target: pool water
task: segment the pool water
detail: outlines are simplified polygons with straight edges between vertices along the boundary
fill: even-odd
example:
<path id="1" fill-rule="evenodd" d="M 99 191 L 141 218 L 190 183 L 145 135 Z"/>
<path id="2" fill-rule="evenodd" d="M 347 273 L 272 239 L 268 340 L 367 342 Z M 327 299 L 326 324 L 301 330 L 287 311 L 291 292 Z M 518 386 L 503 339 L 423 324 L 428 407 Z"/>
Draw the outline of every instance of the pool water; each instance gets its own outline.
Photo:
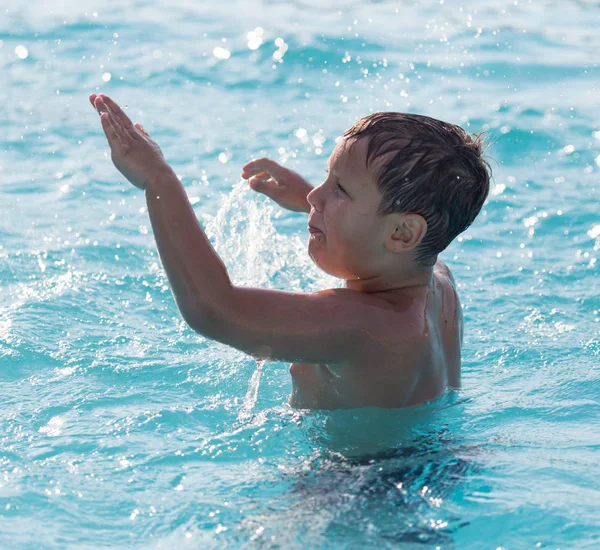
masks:
<path id="1" fill-rule="evenodd" d="M 88 0 L 53 2 L 7 0 L 0 19 L 0 209 L 0 547 L 4 549 L 123 548 L 550 548 L 600 548 L 600 311 L 598 261 L 600 246 L 600 69 L 600 5 L 587 1 L 409 2 L 193 2 L 178 0 L 164 4 L 139 0 L 107 6 Z M 101 91 L 113 96 L 152 134 L 184 183 L 198 215 L 237 284 L 308 291 L 338 284 L 317 271 L 306 256 L 306 217 L 278 209 L 238 180 L 241 166 L 253 157 L 271 156 L 319 183 L 335 138 L 360 117 L 378 109 L 425 113 L 489 135 L 494 181 L 489 199 L 475 224 L 442 255 L 455 274 L 464 308 L 463 389 L 407 411 L 356 410 L 327 413 L 290 410 L 286 402 L 292 386 L 285 363 L 258 363 L 238 351 L 206 340 L 186 327 L 177 310 L 156 252 L 142 194 L 125 181 L 112 165 L 98 119 L 88 103 L 87 94 Z"/>

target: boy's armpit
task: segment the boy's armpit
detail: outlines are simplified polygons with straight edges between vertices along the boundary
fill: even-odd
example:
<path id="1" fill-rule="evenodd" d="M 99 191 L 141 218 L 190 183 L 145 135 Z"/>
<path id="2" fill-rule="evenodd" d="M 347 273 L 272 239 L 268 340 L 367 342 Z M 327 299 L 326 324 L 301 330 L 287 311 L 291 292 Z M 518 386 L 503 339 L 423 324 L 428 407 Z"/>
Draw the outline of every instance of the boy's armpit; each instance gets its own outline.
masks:
<path id="1" fill-rule="evenodd" d="M 181 313 L 192 328 L 207 337 L 234 347 L 256 357 L 295 362 L 342 364 L 352 362 L 364 362 L 382 347 L 377 342 L 376 325 L 384 321 L 390 313 L 384 306 L 372 305 L 362 293 L 344 289 L 330 290 L 312 294 L 303 294 L 253 288 L 233 287 L 226 297 L 219 300 L 220 304 L 213 307 L 210 315 L 202 314 L 207 308 L 198 308 L 195 312 L 192 303 Z"/>

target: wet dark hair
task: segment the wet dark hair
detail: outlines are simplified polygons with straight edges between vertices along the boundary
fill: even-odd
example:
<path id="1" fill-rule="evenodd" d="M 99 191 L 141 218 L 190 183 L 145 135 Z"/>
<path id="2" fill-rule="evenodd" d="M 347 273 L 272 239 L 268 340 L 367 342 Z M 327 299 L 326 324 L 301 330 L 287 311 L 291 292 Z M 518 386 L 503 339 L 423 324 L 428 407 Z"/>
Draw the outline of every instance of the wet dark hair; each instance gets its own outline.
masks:
<path id="1" fill-rule="evenodd" d="M 484 143 L 481 135 L 471 135 L 458 126 L 422 115 L 388 112 L 379 112 L 364 117 L 343 134 L 343 138 L 368 139 L 366 164 L 368 168 L 378 161 L 375 174 L 377 186 L 382 195 L 379 213 L 385 215 L 392 213 L 418 213 L 427 221 L 427 231 L 417 250 L 416 260 L 423 266 L 434 265 L 438 254 L 446 248 L 456 236 L 467 229 L 479 213 L 489 193 L 491 169 L 484 157 Z"/>

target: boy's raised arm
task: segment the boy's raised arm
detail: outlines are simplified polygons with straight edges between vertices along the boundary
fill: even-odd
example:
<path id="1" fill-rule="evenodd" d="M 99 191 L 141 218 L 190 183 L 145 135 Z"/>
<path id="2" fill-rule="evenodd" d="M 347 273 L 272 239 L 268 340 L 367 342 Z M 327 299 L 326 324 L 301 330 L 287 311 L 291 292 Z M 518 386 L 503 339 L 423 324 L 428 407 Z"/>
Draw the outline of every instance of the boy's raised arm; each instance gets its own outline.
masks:
<path id="1" fill-rule="evenodd" d="M 162 155 L 160 150 L 140 125 L 134 125 L 123 111 L 109 97 L 91 95 L 90 100 L 99 112 L 114 164 L 130 182 L 145 191 L 149 214 L 160 256 L 180 311 L 190 326 L 201 334 L 259 357 L 296 361 L 339 363 L 369 355 L 373 339 L 367 328 L 377 308 L 366 303 L 360 293 L 343 289 L 313 294 L 299 294 L 252 288 L 239 288 L 232 285 L 225 267 L 198 222 L 181 183 Z"/>

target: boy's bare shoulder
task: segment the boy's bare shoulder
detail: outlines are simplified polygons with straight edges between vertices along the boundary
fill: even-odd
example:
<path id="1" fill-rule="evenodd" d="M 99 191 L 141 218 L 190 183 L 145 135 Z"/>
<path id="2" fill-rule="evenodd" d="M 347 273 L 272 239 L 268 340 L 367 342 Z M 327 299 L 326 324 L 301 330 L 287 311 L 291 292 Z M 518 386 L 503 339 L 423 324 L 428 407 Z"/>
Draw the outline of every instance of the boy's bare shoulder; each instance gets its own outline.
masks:
<path id="1" fill-rule="evenodd" d="M 447 277 L 451 282 L 454 287 L 456 287 L 456 283 L 449 267 L 442 261 L 438 259 L 434 267 L 434 272 L 439 273 Z"/>
<path id="2" fill-rule="evenodd" d="M 341 300 L 364 305 L 366 309 L 370 309 L 374 312 L 379 313 L 383 312 L 396 313 L 402 313 L 408 311 L 411 307 L 415 305 L 415 296 L 408 293 L 398 292 L 388 292 L 368 293 L 350 289 L 335 288 L 317 292 L 322 296 L 334 296 Z"/>
<path id="3" fill-rule="evenodd" d="M 374 340 L 380 342 L 384 340 L 389 344 L 400 345 L 404 342 L 414 342 L 414 339 L 423 335 L 423 327 L 426 320 L 425 309 L 426 295 L 419 296 L 409 293 L 396 292 L 371 294 L 349 289 L 336 288 L 319 292 L 319 294 L 334 296 L 341 300 L 353 303 L 359 307 L 355 312 L 360 312 L 360 320 L 364 330 L 370 333 Z"/>

